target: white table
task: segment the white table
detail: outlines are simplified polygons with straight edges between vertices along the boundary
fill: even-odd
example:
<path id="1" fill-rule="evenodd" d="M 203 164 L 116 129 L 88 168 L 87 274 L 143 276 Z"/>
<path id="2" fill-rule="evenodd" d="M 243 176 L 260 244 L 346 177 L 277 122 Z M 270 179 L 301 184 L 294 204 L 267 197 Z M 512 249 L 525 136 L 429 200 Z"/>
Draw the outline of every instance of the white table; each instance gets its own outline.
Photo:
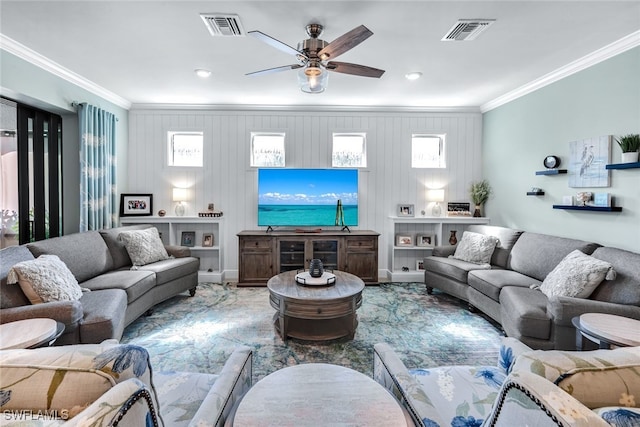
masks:
<path id="1" fill-rule="evenodd" d="M 22 349 L 38 347 L 44 345 L 50 345 L 64 330 L 64 324 L 48 318 L 35 318 L 11 322 L 0 325 L 0 350 L 13 349 Z"/>
<path id="2" fill-rule="evenodd" d="M 348 368 L 329 364 L 313 363 L 293 366 L 276 371 L 255 384 L 240 401 L 233 422 L 233 427 L 277 426 L 316 427 L 330 425 L 380 427 L 408 426 L 407 420 L 401 406 L 387 390 L 368 376 Z"/>
<path id="3" fill-rule="evenodd" d="M 582 349 L 582 336 L 598 344 L 601 349 L 609 349 L 612 345 L 620 347 L 631 346 L 640 346 L 640 321 L 633 319 L 615 315 L 599 313 L 587 313 L 573 319 L 572 322 L 577 329 L 576 342 L 578 349 Z"/>

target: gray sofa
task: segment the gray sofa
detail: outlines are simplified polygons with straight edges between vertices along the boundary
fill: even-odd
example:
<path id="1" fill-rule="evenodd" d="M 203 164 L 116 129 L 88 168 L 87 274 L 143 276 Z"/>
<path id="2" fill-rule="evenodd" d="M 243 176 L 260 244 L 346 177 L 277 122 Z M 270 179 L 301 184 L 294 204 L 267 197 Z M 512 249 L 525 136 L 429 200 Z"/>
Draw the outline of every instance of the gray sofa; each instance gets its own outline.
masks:
<path id="1" fill-rule="evenodd" d="M 65 324 L 64 333 L 57 339 L 56 344 L 80 344 L 99 343 L 106 339 L 121 339 L 124 328 L 157 304 L 187 290 L 193 297 L 197 284 L 199 258 L 191 257 L 189 248 L 174 246 L 165 246 L 171 258 L 133 268 L 125 246 L 117 237 L 121 231 L 147 228 L 151 225 L 136 225 L 105 230 L 83 232 L 2 249 L 0 255 L 2 262 L 0 266 L 1 294 L 0 323 L 39 317 L 51 318 Z M 18 284 L 6 284 L 7 275 L 11 267 L 18 262 L 34 259 L 43 254 L 57 255 L 67 266 L 82 287 L 90 289 L 77 301 L 57 301 L 31 305 Z"/>
<path id="2" fill-rule="evenodd" d="M 588 312 L 610 313 L 640 320 L 640 254 L 585 241 L 522 231 L 503 227 L 480 225 L 468 226 L 469 231 L 497 237 L 499 243 L 491 258 L 490 268 L 448 257 L 456 251 L 454 246 L 435 247 L 432 255 L 424 259 L 425 281 L 429 293 L 435 288 L 469 303 L 471 309 L 478 309 L 499 323 L 507 335 L 518 339 L 530 347 L 538 349 L 575 349 L 575 329 L 572 324 L 572 318 Z M 594 257 L 611 263 L 618 276 L 615 280 L 602 282 L 588 298 L 556 297 L 549 298 L 538 290 L 529 288 L 534 284 L 540 285 L 546 277 L 564 257 L 576 249 Z"/>

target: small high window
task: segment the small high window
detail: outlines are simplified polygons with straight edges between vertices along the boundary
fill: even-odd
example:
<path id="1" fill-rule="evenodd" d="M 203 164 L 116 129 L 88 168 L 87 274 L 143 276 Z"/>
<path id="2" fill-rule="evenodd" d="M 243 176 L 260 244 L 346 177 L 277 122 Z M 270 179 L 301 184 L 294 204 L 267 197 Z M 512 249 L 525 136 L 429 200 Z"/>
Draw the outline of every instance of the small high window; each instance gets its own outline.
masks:
<path id="1" fill-rule="evenodd" d="M 412 168 L 446 168 L 445 155 L 445 134 L 412 134 Z"/>
<path id="2" fill-rule="evenodd" d="M 367 166 L 366 151 L 366 133 L 333 133 L 332 165 L 334 167 L 361 167 L 363 168 Z"/>
<path id="3" fill-rule="evenodd" d="M 168 131 L 168 165 L 182 167 L 203 167 L 203 132 L 180 132 Z"/>
<path id="4" fill-rule="evenodd" d="M 285 167 L 285 133 L 251 133 L 251 150 L 250 167 Z"/>

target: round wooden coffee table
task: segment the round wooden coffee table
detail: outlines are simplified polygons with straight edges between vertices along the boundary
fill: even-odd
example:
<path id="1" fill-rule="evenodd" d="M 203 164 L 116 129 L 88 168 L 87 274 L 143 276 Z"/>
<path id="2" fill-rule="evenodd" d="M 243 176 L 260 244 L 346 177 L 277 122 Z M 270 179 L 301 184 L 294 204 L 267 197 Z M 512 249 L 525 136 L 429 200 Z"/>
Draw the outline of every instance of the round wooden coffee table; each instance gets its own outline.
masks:
<path id="1" fill-rule="evenodd" d="M 633 319 L 615 315 L 599 313 L 586 313 L 572 319 L 572 323 L 577 328 L 576 343 L 578 350 L 582 350 L 582 336 L 598 344 L 600 349 L 609 349 L 612 345 L 617 347 L 632 346 L 640 346 L 640 321 Z"/>
<path id="2" fill-rule="evenodd" d="M 407 426 L 407 420 L 401 406 L 386 389 L 369 377 L 351 369 L 335 365 L 316 363 L 292 366 L 277 371 L 267 376 L 255 384 L 240 401 L 233 419 L 233 427 L 250 426 L 325 426 L 329 425 L 383 427 Z"/>
<path id="3" fill-rule="evenodd" d="M 34 318 L 10 322 L 0 325 L 0 350 L 15 349 L 24 349 L 33 348 L 50 345 L 61 335 L 65 328 L 64 324 L 48 318 Z"/>
<path id="4" fill-rule="evenodd" d="M 347 336 L 352 340 L 358 323 L 356 311 L 362 304 L 362 292 L 364 288 L 364 282 L 357 276 L 342 271 L 333 271 L 336 277 L 335 285 L 307 286 L 299 284 L 295 281 L 296 271 L 289 271 L 273 277 L 266 283 L 270 294 L 270 304 L 277 311 L 273 318 L 277 330 L 284 340 L 290 337 L 307 340 L 329 340 Z"/>

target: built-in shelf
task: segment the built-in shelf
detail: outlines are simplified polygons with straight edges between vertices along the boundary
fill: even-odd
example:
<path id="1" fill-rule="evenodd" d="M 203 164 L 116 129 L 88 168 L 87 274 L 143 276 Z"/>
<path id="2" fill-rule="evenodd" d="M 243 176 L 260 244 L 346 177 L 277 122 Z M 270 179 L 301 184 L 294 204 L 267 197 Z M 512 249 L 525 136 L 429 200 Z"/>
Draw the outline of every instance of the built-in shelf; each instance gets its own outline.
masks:
<path id="1" fill-rule="evenodd" d="M 526 194 L 529 196 L 540 196 L 545 195 L 545 192 L 543 191 L 538 191 L 534 192 L 527 192 Z"/>
<path id="2" fill-rule="evenodd" d="M 537 175 L 552 175 L 565 174 L 569 171 L 566 169 L 551 169 L 547 170 L 537 171 L 534 173 Z"/>
<path id="3" fill-rule="evenodd" d="M 640 162 L 632 162 L 630 163 L 607 164 L 605 169 L 629 169 L 640 168 Z"/>
<path id="4" fill-rule="evenodd" d="M 607 207 L 593 206 L 586 206 L 564 205 L 553 205 L 553 209 L 573 210 L 588 211 L 612 212 L 621 212 L 623 207 L 615 207 L 611 206 Z"/>

